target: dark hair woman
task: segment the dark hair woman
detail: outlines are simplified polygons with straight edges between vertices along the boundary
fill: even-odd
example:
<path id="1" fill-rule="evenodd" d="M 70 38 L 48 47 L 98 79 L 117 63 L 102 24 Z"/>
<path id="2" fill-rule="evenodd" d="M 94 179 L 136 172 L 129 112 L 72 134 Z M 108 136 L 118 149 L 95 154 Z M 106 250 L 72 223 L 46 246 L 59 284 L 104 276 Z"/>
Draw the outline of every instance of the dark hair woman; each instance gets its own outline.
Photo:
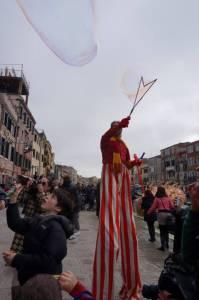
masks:
<path id="1" fill-rule="evenodd" d="M 150 190 L 148 189 L 144 191 L 144 196 L 142 199 L 141 207 L 144 211 L 144 220 L 147 224 L 150 238 L 149 240 L 150 242 L 154 242 L 156 240 L 155 237 L 155 228 L 154 224 L 157 219 L 157 217 L 156 212 L 154 212 L 149 215 L 147 213 L 150 208 L 152 205 L 154 201 L 154 196 Z"/>
<path id="2" fill-rule="evenodd" d="M 169 235 L 167 227 L 167 220 L 170 215 L 171 211 L 174 207 L 174 204 L 172 200 L 167 195 L 164 187 L 163 186 L 159 186 L 157 190 L 153 204 L 147 213 L 149 215 L 155 211 L 157 211 L 158 212 L 157 217 L 159 225 L 160 233 L 161 247 L 157 249 L 163 251 L 165 250 L 165 248 L 169 249 Z"/>
<path id="3" fill-rule="evenodd" d="M 67 216 L 72 208 L 72 202 L 70 194 L 63 190 L 59 189 L 55 190 L 52 194 L 47 195 L 42 204 L 42 208 L 47 212 L 43 215 L 36 215 L 31 218 L 22 218 L 20 217 L 18 208 L 16 203 L 18 194 L 21 188 L 18 187 L 16 191 L 13 195 L 7 210 L 7 219 L 8 227 L 13 231 L 24 235 L 24 248 L 22 253 L 16 254 L 15 252 L 9 251 L 4 252 L 3 256 L 7 264 L 17 269 L 18 273 L 18 280 L 22 286 L 27 280 L 40 273 L 55 274 L 61 274 L 62 270 L 62 261 L 67 253 L 67 245 L 66 241 L 73 232 L 73 227 L 67 217 Z"/>

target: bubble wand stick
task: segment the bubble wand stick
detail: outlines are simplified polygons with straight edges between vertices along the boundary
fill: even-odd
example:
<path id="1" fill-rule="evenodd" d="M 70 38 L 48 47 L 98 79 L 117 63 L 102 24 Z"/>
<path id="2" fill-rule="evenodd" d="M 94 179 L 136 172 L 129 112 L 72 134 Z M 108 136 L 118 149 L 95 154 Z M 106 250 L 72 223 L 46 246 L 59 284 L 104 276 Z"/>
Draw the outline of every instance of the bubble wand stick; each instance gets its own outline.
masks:
<path id="1" fill-rule="evenodd" d="M 151 88 L 157 80 L 157 79 L 154 80 L 146 84 L 144 82 L 143 77 L 141 77 L 138 88 L 136 94 L 133 106 L 130 112 L 129 116 L 131 116 L 131 115 L 133 112 L 135 108 L 138 104 L 143 98 L 146 94 Z M 141 87 L 142 85 L 142 88 L 146 88 L 146 90 L 143 95 L 139 98 L 138 97 Z M 131 99 L 131 95 L 127 96 Z M 136 100 L 139 99 L 138 101 Z M 148 85 L 148 89 L 147 87 Z"/>

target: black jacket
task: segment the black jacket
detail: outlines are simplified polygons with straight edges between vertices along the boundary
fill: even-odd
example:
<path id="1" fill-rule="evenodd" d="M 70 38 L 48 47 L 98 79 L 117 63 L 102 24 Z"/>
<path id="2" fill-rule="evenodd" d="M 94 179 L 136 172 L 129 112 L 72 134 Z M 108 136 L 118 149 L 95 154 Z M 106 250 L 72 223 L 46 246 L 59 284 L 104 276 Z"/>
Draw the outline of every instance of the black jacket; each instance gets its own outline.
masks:
<path id="1" fill-rule="evenodd" d="M 71 213 L 71 217 L 74 214 L 79 213 L 79 212 L 81 209 L 81 201 L 78 190 L 75 185 L 74 185 L 70 182 L 64 182 L 62 186 L 60 187 L 70 193 L 73 196 L 74 200 L 73 206 L 74 204 L 73 211 Z"/>
<path id="2" fill-rule="evenodd" d="M 189 211 L 185 218 L 183 226 L 182 239 L 182 254 L 184 262 L 196 268 L 199 275 L 199 212 L 197 211 L 191 211 L 193 210 Z"/>
<path id="3" fill-rule="evenodd" d="M 22 253 L 15 256 L 12 262 L 12 266 L 16 268 L 18 272 L 18 278 L 21 285 L 22 285 L 30 278 L 40 273 L 59 274 L 62 272 L 62 259 L 67 255 L 67 245 L 66 240 L 73 232 L 73 227 L 66 217 L 58 215 L 47 215 L 49 216 L 36 215 L 31 218 L 21 218 L 18 209 L 17 204 L 9 204 L 7 211 L 7 222 L 10 229 L 17 233 L 24 235 L 24 249 Z"/>
<path id="4" fill-rule="evenodd" d="M 141 207 L 144 211 L 144 220 L 147 222 L 155 222 L 157 220 L 157 216 L 156 212 L 154 212 L 149 215 L 147 213 L 149 209 L 152 205 L 154 200 L 154 197 L 145 197 L 145 195 L 142 199 L 142 202 Z"/>

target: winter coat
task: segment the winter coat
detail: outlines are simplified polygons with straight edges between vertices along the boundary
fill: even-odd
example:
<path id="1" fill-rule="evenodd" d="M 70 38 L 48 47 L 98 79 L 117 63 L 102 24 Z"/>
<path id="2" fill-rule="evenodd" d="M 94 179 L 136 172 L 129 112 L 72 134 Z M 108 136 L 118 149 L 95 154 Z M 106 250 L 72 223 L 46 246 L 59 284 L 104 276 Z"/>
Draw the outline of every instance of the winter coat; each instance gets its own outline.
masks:
<path id="1" fill-rule="evenodd" d="M 21 218 L 18 209 L 17 204 L 9 204 L 7 211 L 7 219 L 8 227 L 15 232 L 24 235 L 24 248 L 22 253 L 15 256 L 12 262 L 12 266 L 16 268 L 18 272 L 18 279 L 21 285 L 22 285 L 29 279 L 39 273 L 56 274 L 61 274 L 62 270 L 62 261 L 67 253 L 67 245 L 66 240 L 73 232 L 73 227 L 66 217 L 58 215 L 47 215 L 49 216 L 36 215 L 31 218 Z"/>
<path id="2" fill-rule="evenodd" d="M 145 196 L 142 198 L 142 202 L 141 207 L 144 211 L 144 220 L 147 222 L 151 222 L 151 223 L 156 221 L 157 220 L 157 216 L 156 212 L 154 212 L 149 215 L 147 213 L 151 206 L 152 206 L 154 199 L 154 197 L 148 197 Z"/>
<path id="3" fill-rule="evenodd" d="M 81 209 L 81 201 L 79 193 L 77 188 L 76 187 L 76 186 L 69 182 L 64 182 L 61 188 L 65 190 L 71 194 L 72 196 L 73 194 L 74 200 L 74 206 L 72 214 L 74 213 L 78 213 Z"/>

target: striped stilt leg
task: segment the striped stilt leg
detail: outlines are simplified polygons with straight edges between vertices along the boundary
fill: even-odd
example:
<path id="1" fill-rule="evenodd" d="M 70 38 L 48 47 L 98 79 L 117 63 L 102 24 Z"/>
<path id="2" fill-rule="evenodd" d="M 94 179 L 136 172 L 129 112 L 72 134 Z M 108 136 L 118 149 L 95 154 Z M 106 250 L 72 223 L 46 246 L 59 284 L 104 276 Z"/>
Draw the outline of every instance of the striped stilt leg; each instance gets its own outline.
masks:
<path id="1" fill-rule="evenodd" d="M 141 292 L 141 283 L 139 271 L 138 252 L 136 230 L 134 221 L 130 187 L 130 175 L 128 170 L 125 167 L 122 176 L 121 199 L 121 251 L 122 267 L 122 271 L 123 285 L 120 294 L 121 299 L 134 299 L 139 300 Z"/>
<path id="2" fill-rule="evenodd" d="M 111 165 L 104 165 L 102 171 L 100 212 L 100 217 L 98 235 L 96 244 L 96 248 L 94 261 L 93 274 L 93 293 L 97 300 L 114 300 L 114 283 L 113 278 L 119 249 L 120 239 L 120 207 L 118 186 L 118 182 L 113 174 Z"/>

